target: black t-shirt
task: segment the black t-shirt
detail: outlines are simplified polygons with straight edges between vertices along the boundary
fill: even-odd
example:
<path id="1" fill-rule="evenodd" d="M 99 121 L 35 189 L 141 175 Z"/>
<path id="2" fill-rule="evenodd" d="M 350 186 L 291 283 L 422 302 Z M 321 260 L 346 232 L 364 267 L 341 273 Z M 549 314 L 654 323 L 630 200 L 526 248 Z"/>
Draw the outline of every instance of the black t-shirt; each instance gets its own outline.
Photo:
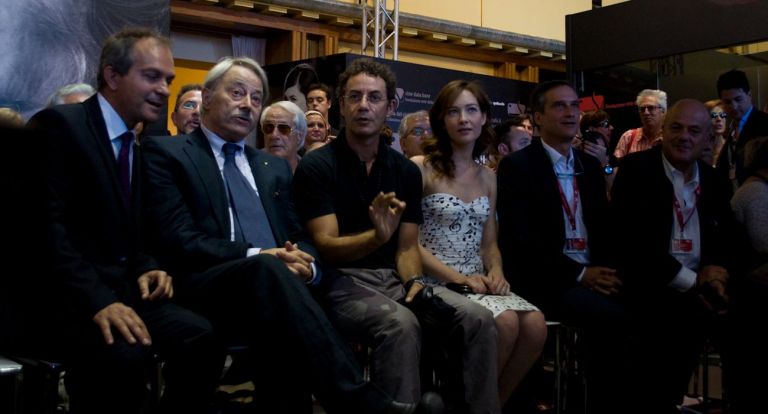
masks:
<path id="1" fill-rule="evenodd" d="M 296 208 L 303 222 L 329 214 L 336 214 L 340 235 L 356 234 L 371 229 L 373 225 L 368 214 L 368 207 L 379 192 L 385 193 L 394 191 L 399 199 L 406 203 L 406 207 L 401 218 L 401 222 L 421 224 L 422 220 L 421 206 L 422 184 L 419 168 L 401 154 L 387 146 L 382 139 L 370 173 L 367 175 L 365 164 L 349 146 L 343 129 L 334 141 L 308 154 L 302 160 L 297 168 L 293 181 L 293 194 Z M 339 265 L 339 267 L 376 268 L 396 268 L 395 255 L 398 245 L 399 227 L 387 243 L 364 258 Z"/>

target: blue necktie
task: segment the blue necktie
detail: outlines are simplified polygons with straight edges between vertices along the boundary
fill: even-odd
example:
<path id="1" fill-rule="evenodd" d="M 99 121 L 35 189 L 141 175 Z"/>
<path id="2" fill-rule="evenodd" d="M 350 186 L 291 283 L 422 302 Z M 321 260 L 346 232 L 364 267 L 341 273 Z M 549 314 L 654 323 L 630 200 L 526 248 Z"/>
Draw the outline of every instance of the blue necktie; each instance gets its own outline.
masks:
<path id="1" fill-rule="evenodd" d="M 258 247 L 263 249 L 276 247 L 276 243 L 264 209 L 258 195 L 238 168 L 235 162 L 235 155 L 242 147 L 232 143 L 225 143 L 222 149 L 225 156 L 224 175 L 229 194 L 229 200 L 233 218 L 236 240 L 248 242 L 253 247 Z"/>
<path id="2" fill-rule="evenodd" d="M 123 194 L 124 200 L 127 206 L 130 206 L 131 188 L 131 182 L 130 178 L 131 173 L 130 164 L 130 149 L 134 141 L 134 136 L 132 131 L 127 131 L 116 138 L 120 140 L 121 144 L 117 159 L 118 167 L 118 175 L 120 183 L 120 187 Z"/>

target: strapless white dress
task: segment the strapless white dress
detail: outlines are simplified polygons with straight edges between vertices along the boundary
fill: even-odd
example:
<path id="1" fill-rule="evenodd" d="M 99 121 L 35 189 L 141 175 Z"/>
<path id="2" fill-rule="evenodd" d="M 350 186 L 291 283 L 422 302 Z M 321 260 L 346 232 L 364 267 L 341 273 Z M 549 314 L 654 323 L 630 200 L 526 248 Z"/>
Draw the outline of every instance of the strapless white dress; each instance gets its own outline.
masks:
<path id="1" fill-rule="evenodd" d="M 420 229 L 420 242 L 422 246 L 433 253 L 437 259 L 466 276 L 474 274 L 485 274 L 480 251 L 483 227 L 489 215 L 490 206 L 488 196 L 482 196 L 468 203 L 455 196 L 445 193 L 435 193 L 424 197 L 421 202 L 424 221 Z M 536 307 L 515 294 L 501 295 L 469 294 L 468 298 L 481 304 L 493 312 L 494 318 L 506 310 L 523 311 L 539 311 Z M 435 278 L 427 277 L 427 284 L 440 285 L 445 283 Z"/>

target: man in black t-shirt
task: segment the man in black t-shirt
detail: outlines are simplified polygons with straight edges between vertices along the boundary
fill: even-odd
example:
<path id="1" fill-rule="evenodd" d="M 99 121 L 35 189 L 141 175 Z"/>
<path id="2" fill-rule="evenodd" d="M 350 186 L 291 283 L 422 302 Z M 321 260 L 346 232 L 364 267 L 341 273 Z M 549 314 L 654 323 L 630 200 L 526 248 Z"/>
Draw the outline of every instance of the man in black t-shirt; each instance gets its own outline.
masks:
<path id="1" fill-rule="evenodd" d="M 340 77 L 338 94 L 341 111 L 347 123 L 337 139 L 303 158 L 295 173 L 293 194 L 297 210 L 325 263 L 340 269 L 338 277 L 328 281 L 326 299 L 329 306 L 329 318 L 345 337 L 363 341 L 372 348 L 372 381 L 398 400 L 413 402 L 420 396 L 419 369 L 422 331 L 416 316 L 408 308 L 414 304 L 414 297 L 424 288 L 418 241 L 418 228 L 422 221 L 421 204 L 422 180 L 417 166 L 389 147 L 379 136 L 387 116 L 395 109 L 395 78 L 389 68 L 375 61 L 361 59 L 352 63 Z M 451 326 L 438 330 L 451 338 L 448 348 L 462 352 L 448 370 L 464 371 L 462 384 L 469 392 L 457 392 L 455 396 L 475 412 L 498 412 L 495 324 L 490 312 L 464 305 L 467 301 L 442 287 L 435 287 L 436 302 L 449 311 L 440 315 L 440 326 Z"/>

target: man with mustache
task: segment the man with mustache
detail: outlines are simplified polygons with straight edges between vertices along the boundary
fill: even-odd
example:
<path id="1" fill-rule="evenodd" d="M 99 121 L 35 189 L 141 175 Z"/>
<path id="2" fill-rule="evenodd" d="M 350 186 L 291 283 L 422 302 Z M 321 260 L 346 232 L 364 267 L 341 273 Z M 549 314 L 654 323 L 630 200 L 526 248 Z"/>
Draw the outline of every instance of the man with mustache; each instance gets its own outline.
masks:
<path id="1" fill-rule="evenodd" d="M 222 343 L 248 346 L 251 375 L 260 412 L 279 413 L 311 413 L 311 390 L 328 413 L 411 413 L 417 404 L 399 404 L 363 378 L 347 345 L 339 338 L 305 285 L 319 283 L 320 275 L 313 246 L 307 242 L 293 212 L 291 201 L 291 169 L 286 161 L 245 145 L 245 139 L 256 126 L 268 92 L 266 73 L 254 60 L 243 57 L 226 57 L 208 72 L 203 85 L 201 126 L 190 134 L 173 137 L 151 137 L 141 144 L 147 157 L 145 177 L 147 202 L 145 211 L 158 259 L 177 275 L 178 300 L 210 318 Z"/>

